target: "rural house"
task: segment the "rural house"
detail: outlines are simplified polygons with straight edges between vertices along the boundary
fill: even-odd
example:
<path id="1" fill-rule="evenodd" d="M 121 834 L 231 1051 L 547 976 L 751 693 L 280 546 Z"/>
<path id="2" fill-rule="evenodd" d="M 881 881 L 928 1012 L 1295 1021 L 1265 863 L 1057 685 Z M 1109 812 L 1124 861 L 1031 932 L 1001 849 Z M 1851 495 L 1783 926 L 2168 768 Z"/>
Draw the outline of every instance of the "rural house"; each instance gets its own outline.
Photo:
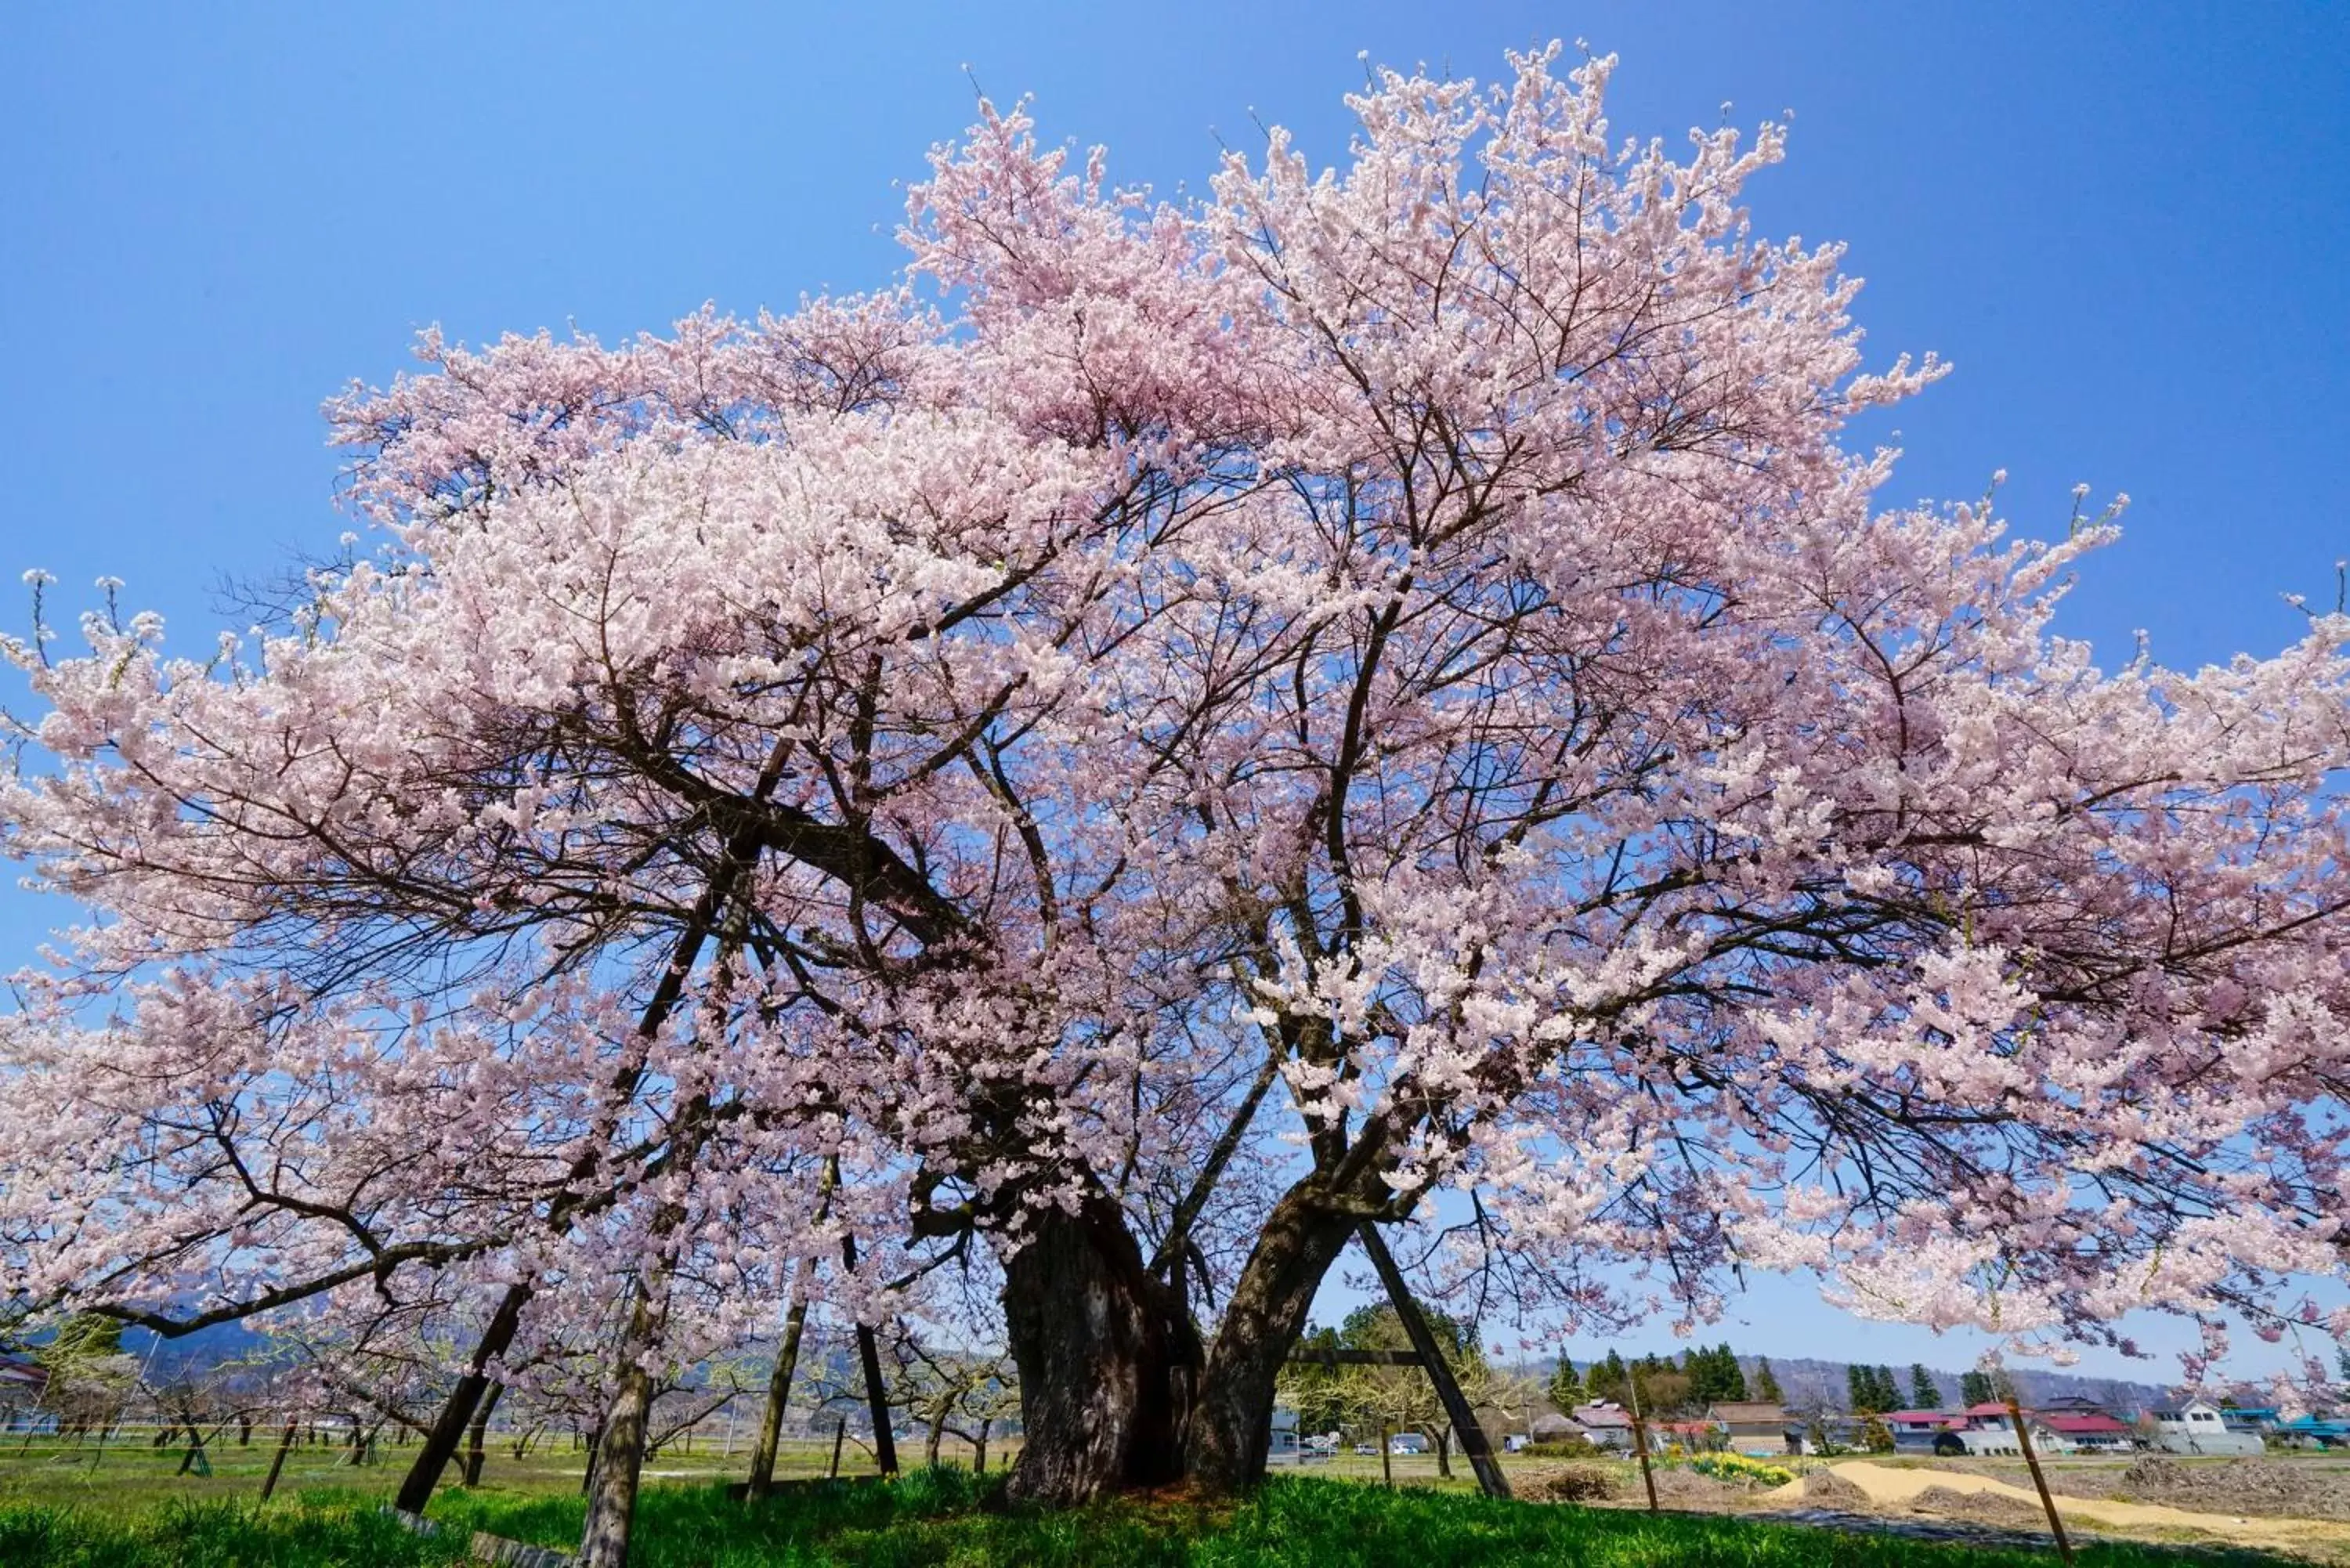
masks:
<path id="1" fill-rule="evenodd" d="M 1756 1457 L 1783 1454 L 1787 1450 L 1786 1433 L 1789 1417 L 1782 1403 L 1768 1401 L 1717 1401 L 1709 1407 L 1706 1417 L 1722 1429 L 1725 1446 L 1731 1451 Z"/>

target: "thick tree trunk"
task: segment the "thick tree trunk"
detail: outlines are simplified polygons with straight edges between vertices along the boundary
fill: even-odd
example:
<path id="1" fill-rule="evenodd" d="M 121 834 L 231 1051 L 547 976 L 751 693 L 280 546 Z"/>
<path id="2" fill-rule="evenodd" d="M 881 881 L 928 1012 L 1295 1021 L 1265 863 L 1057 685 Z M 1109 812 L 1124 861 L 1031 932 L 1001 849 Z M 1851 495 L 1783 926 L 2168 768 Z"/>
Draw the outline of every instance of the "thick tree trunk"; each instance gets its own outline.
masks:
<path id="1" fill-rule="evenodd" d="M 395 1498 L 395 1506 L 412 1513 L 422 1514 L 449 1461 L 452 1459 L 491 1381 L 484 1371 L 490 1361 L 504 1353 L 515 1336 L 522 1313 L 532 1293 L 529 1286 L 516 1283 L 506 1289 L 470 1360 L 468 1371 L 459 1381 L 422 1443 Z"/>
<path id="2" fill-rule="evenodd" d="M 1186 1444 L 1186 1469 L 1193 1483 L 1210 1490 L 1238 1491 L 1255 1485 L 1264 1474 L 1277 1378 L 1302 1330 L 1319 1284 L 1354 1231 L 1357 1220 L 1329 1209 L 1320 1186 L 1310 1180 L 1292 1189 L 1274 1207 L 1234 1287 L 1206 1358 Z"/>
<path id="3" fill-rule="evenodd" d="M 747 1497 L 754 1501 L 769 1495 L 779 1449 L 781 1427 L 786 1410 L 803 1336 L 808 1305 L 804 1300 L 795 1300 L 787 1314 L 785 1334 L 771 1376 L 757 1443 L 752 1458 Z"/>
<path id="4" fill-rule="evenodd" d="M 1061 1505 L 1087 1501 L 1116 1489 L 1168 1483 L 1181 1475 L 1181 1440 L 1200 1364 L 1200 1348 L 1187 1315 L 1149 1272 L 1117 1205 L 1096 1195 L 1075 1216 L 1055 1207 L 1030 1211 L 1024 1245 L 1004 1260 L 1003 1300 L 1009 1345 L 1020 1376 L 1024 1445 L 1007 1482 L 1008 1495 L 1019 1501 Z"/>
<path id="5" fill-rule="evenodd" d="M 941 1461 L 941 1450 L 944 1430 L 944 1417 L 932 1419 L 926 1435 L 925 1463 L 927 1468 L 937 1469 Z"/>

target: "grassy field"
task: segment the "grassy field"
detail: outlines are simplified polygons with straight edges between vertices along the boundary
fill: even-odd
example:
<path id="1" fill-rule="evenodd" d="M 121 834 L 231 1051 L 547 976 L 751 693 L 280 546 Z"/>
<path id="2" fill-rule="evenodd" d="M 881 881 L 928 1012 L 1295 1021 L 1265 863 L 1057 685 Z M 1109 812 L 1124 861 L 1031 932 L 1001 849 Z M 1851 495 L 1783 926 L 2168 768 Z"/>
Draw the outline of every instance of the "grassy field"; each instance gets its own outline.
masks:
<path id="1" fill-rule="evenodd" d="M 256 1431 L 248 1446 L 215 1439 L 206 1445 L 210 1476 L 178 1474 L 184 1446 L 156 1449 L 146 1432 L 119 1438 L 100 1450 L 94 1442 L 14 1441 L 0 1446 L 0 1506 L 12 1502 L 88 1507 L 106 1511 L 148 1511 L 172 1501 L 249 1501 L 256 1499 L 276 1450 L 276 1435 Z M 397 1489 L 415 1454 L 413 1448 L 380 1447 L 373 1463 L 353 1467 L 347 1449 L 298 1444 L 288 1452 L 276 1496 L 320 1487 L 360 1497 L 388 1499 Z M 515 1458 L 509 1444 L 490 1443 L 483 1473 L 484 1490 L 496 1495 L 577 1493 L 588 1458 L 566 1438 Z M 648 1481 L 685 1484 L 742 1479 L 748 1466 L 747 1440 L 729 1449 L 721 1442 L 698 1442 L 691 1451 L 673 1446 L 647 1462 Z M 777 1474 L 785 1479 L 821 1477 L 830 1459 L 830 1442 L 786 1443 L 779 1455 Z M 871 1474 L 871 1458 L 852 1442 L 843 1449 L 843 1475 Z M 1000 1449 L 990 1455 L 992 1467 L 1003 1456 Z"/>
<path id="2" fill-rule="evenodd" d="M 1128 1501 L 1047 1515 L 1003 1509 L 996 1478 L 941 1469 L 916 1472 L 889 1485 L 843 1484 L 796 1491 L 753 1510 L 727 1501 L 720 1486 L 660 1485 L 645 1495 L 634 1559 L 643 1568 L 907 1568 L 932 1564 L 966 1568 L 1270 1568 L 1326 1563 L 1362 1568 L 2041 1568 L 2047 1552 L 1950 1547 L 1741 1520 L 1496 1502 L 1461 1492 L 1369 1487 L 1317 1478 L 1281 1478 L 1242 1504 Z M 11 1568 L 328 1568 L 332 1565 L 444 1563 L 461 1560 L 467 1532 L 477 1529 L 545 1544 L 566 1545 L 577 1536 L 581 1507 L 575 1493 L 444 1492 L 432 1512 L 450 1528 L 432 1539 L 406 1534 L 380 1512 L 375 1496 L 312 1489 L 259 1510 L 245 1502 L 177 1501 L 146 1511 L 0 1502 L 0 1562 Z M 2193 1553 L 2150 1547 L 2094 1545 L 2080 1553 L 2085 1568 L 2168 1568 L 2178 1564 L 2273 1565 L 2281 1560 L 2251 1553 Z"/>

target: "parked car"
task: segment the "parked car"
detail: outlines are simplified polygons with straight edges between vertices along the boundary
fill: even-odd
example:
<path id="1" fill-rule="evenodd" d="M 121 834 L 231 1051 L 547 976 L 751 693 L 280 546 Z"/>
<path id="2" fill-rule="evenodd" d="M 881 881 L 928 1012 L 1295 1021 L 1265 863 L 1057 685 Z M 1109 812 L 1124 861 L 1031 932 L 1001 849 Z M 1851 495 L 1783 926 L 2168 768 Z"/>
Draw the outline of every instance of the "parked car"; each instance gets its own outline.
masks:
<path id="1" fill-rule="evenodd" d="M 1376 1457 L 1380 1451 L 1376 1444 L 1367 1443 L 1357 1443 L 1352 1449 L 1353 1454 L 1359 1457 Z"/>

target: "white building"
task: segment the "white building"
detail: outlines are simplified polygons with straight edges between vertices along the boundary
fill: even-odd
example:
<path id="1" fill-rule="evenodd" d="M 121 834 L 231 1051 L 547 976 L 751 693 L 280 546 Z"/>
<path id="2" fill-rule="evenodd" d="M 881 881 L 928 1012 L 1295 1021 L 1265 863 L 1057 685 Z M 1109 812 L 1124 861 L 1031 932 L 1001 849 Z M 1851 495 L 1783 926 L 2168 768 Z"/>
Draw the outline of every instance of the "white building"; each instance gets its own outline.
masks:
<path id="1" fill-rule="evenodd" d="M 2177 1407 L 2157 1409 L 2151 1412 L 2160 1430 L 2156 1443 L 2163 1451 L 2186 1455 L 2259 1455 L 2265 1451 L 2263 1440 L 2255 1433 L 2230 1429 L 2218 1407 L 2198 1398 Z"/>
<path id="2" fill-rule="evenodd" d="M 1301 1451 L 1298 1414 L 1294 1410 L 1276 1408 L 1272 1417 L 1267 1460 L 1268 1464 L 1295 1464 L 1299 1462 Z"/>

